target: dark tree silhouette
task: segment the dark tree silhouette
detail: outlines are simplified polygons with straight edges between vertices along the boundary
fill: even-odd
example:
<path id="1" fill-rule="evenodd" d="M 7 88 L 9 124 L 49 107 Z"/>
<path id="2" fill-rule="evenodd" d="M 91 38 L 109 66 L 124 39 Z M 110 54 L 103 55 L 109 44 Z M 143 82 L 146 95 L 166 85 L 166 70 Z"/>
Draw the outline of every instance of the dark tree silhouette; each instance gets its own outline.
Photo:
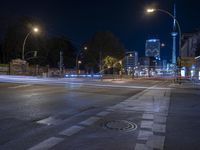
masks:
<path id="1" fill-rule="evenodd" d="M 76 49 L 70 41 L 65 37 L 53 37 L 47 41 L 48 53 L 47 60 L 50 66 L 53 67 L 58 67 L 58 63 L 60 58 L 60 51 L 64 52 L 63 53 L 63 59 L 64 67 L 67 68 L 73 68 L 75 67 L 75 63 Z"/>
<path id="2" fill-rule="evenodd" d="M 8 24 L 6 29 L 5 34 L 2 41 L 2 45 L 3 61 L 4 63 L 8 63 L 11 59 L 21 58 L 22 54 L 22 46 L 26 35 L 31 31 L 34 26 L 39 26 L 40 30 L 40 31 L 39 35 L 30 34 L 30 35 L 27 40 L 25 47 L 25 52 L 30 51 L 43 51 L 44 49 L 45 44 L 44 24 L 37 18 L 36 18 L 25 16 L 21 17 L 20 17 L 13 21 L 9 22 L 11 24 Z"/>
<path id="3" fill-rule="evenodd" d="M 84 43 L 84 46 L 87 46 L 87 50 L 84 51 L 84 56 L 83 54 L 85 67 L 86 68 L 95 72 L 97 72 L 99 69 L 100 63 L 102 67 L 103 65 L 103 60 L 108 56 L 112 57 L 118 60 L 119 60 L 123 58 L 125 54 L 125 51 L 123 46 L 117 37 L 112 33 L 108 31 L 104 31 L 106 32 L 98 32 L 93 35 L 88 41 Z"/>

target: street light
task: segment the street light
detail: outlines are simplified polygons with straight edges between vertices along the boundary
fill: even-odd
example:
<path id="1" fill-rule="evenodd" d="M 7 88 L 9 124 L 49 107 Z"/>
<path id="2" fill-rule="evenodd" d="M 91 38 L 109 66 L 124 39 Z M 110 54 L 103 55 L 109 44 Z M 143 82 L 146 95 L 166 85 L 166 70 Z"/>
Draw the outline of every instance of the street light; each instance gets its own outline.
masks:
<path id="1" fill-rule="evenodd" d="M 148 12 L 146 13 L 151 13 L 155 11 L 155 9 L 151 9 L 153 8 L 145 10 Z"/>
<path id="2" fill-rule="evenodd" d="M 146 9 L 147 14 L 148 13 L 152 13 L 158 11 L 164 13 L 168 15 L 174 19 L 177 25 L 179 34 L 179 54 L 181 57 L 181 30 L 180 25 L 175 16 L 173 15 L 169 12 L 165 10 L 161 9 L 149 8 L 150 9 Z"/>
<path id="3" fill-rule="evenodd" d="M 77 75 L 79 71 L 79 64 L 81 64 L 81 61 L 78 60 L 79 56 L 81 52 L 81 50 L 77 53 L 76 58 L 76 65 Z M 86 50 L 89 48 L 86 46 L 84 46 L 83 49 Z"/>
<path id="4" fill-rule="evenodd" d="M 24 41 L 23 41 L 22 54 L 22 60 L 24 60 L 24 52 L 26 41 L 28 37 L 32 32 L 36 33 L 40 31 L 39 30 L 37 27 L 34 27 L 25 37 Z"/>

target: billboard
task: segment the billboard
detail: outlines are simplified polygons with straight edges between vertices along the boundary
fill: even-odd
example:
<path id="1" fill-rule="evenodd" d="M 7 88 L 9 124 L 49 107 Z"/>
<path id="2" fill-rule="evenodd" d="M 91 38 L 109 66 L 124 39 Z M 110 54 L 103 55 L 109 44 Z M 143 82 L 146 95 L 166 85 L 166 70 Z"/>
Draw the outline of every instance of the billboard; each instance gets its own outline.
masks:
<path id="1" fill-rule="evenodd" d="M 178 66 L 185 67 L 189 67 L 193 65 L 194 63 L 195 65 L 195 57 L 179 57 L 178 60 Z"/>

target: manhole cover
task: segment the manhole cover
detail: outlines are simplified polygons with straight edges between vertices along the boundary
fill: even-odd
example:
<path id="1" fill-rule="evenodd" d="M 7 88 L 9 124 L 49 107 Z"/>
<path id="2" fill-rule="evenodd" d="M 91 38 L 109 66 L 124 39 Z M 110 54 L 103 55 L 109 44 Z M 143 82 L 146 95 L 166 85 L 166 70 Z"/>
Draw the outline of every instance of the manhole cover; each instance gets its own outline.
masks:
<path id="1" fill-rule="evenodd" d="M 137 125 L 136 124 L 129 121 L 123 120 L 114 120 L 110 121 L 106 121 L 104 124 L 104 127 L 108 129 L 114 130 L 125 131 L 131 131 L 136 129 L 137 127 Z"/>

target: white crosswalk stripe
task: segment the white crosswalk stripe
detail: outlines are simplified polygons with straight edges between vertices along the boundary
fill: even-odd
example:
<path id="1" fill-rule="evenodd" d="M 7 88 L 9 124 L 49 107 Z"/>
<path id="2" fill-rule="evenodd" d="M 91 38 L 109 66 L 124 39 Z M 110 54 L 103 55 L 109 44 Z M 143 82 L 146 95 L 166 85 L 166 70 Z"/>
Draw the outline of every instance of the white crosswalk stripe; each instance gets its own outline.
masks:
<path id="1" fill-rule="evenodd" d="M 63 141 L 65 139 L 61 138 L 55 137 L 51 137 L 38 144 L 33 147 L 32 147 L 27 150 L 47 150 L 59 143 Z"/>
<path id="2" fill-rule="evenodd" d="M 32 86 L 32 84 L 24 84 L 26 85 L 21 85 L 10 87 L 7 88 L 13 89 L 22 88 Z"/>

